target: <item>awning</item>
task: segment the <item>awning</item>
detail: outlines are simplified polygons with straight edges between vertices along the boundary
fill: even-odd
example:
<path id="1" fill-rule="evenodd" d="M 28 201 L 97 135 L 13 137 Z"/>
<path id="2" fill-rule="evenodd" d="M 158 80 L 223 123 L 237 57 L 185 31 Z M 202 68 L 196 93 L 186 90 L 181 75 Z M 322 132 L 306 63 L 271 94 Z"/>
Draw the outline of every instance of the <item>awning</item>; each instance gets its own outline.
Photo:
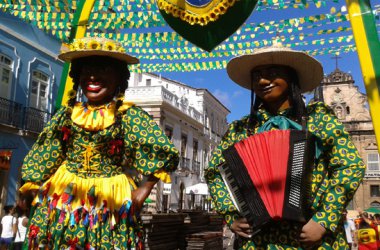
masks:
<path id="1" fill-rule="evenodd" d="M 186 188 L 186 194 L 191 194 L 192 191 L 194 194 L 203 195 L 207 195 L 209 194 L 208 189 L 208 187 L 206 183 L 200 183 L 187 187 Z"/>
<path id="2" fill-rule="evenodd" d="M 371 207 L 364 210 L 364 211 L 368 213 L 380 213 L 380 208 L 375 207 Z"/>

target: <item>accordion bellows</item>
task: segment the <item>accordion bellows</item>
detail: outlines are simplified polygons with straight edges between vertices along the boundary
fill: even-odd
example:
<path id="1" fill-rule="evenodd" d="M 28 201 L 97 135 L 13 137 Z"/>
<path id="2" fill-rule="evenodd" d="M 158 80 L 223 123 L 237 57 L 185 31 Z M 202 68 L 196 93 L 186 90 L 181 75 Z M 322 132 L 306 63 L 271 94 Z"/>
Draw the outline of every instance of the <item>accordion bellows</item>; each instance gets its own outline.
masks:
<path id="1" fill-rule="evenodd" d="M 309 211 L 311 200 L 311 177 L 314 158 L 315 144 L 308 136 L 308 132 L 301 130 L 272 130 L 253 135 L 235 144 L 223 152 L 225 160 L 225 164 L 221 165 L 219 169 L 229 191 L 235 205 L 243 216 L 252 224 L 255 231 L 260 231 L 264 226 L 272 221 L 279 220 L 288 220 L 301 222 L 306 222 L 309 217 Z"/>

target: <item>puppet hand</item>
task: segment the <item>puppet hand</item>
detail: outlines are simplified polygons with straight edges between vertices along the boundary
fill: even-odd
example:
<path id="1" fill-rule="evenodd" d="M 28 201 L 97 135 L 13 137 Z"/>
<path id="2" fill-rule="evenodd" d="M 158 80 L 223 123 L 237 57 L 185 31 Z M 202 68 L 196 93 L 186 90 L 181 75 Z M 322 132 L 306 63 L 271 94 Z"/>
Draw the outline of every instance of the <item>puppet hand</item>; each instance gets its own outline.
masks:
<path id="1" fill-rule="evenodd" d="M 320 243 L 322 238 L 326 231 L 326 229 L 322 226 L 313 220 L 311 218 L 303 227 L 300 236 L 300 242 L 306 247 L 312 247 Z"/>
<path id="2" fill-rule="evenodd" d="M 146 199 L 149 195 L 151 191 L 150 187 L 142 186 L 132 191 L 132 204 L 137 211 L 140 211 Z"/>
<path id="3" fill-rule="evenodd" d="M 245 238 L 251 238 L 253 232 L 252 227 L 245 218 L 237 218 L 232 224 L 230 228 L 233 232 Z"/>

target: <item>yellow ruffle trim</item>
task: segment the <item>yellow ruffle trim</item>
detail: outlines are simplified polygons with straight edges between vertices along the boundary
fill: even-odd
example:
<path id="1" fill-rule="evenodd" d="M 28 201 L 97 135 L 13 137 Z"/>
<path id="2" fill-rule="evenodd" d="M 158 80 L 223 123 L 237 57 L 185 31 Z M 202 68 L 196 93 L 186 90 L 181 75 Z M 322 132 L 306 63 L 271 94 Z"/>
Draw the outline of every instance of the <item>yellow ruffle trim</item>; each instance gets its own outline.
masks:
<path id="1" fill-rule="evenodd" d="M 101 130 L 110 126 L 114 123 L 115 119 L 114 117 L 115 113 L 115 103 L 114 101 L 104 105 L 94 107 L 89 105 L 85 105 L 82 103 L 76 103 L 73 109 L 71 118 L 74 123 L 88 130 L 95 131 Z M 124 111 L 134 105 L 133 103 L 124 101 L 122 105 L 119 109 L 119 111 Z"/>
<path id="2" fill-rule="evenodd" d="M 94 204 L 94 209 L 100 209 L 105 200 L 107 203 L 107 207 L 111 210 L 109 211 L 119 210 L 124 203 L 132 200 L 131 191 L 137 188 L 133 180 L 125 174 L 122 174 L 106 178 L 92 178 L 86 179 L 79 177 L 72 173 L 66 170 L 66 166 L 65 163 L 60 166 L 54 175 L 44 183 L 40 190 L 41 192 L 46 193 L 50 200 L 54 199 L 54 197 L 59 197 L 56 208 L 63 210 L 68 206 L 62 203 L 62 198 L 64 195 L 66 187 L 72 186 L 73 199 L 70 203 L 70 210 L 73 211 L 84 206 L 88 211 L 92 206 L 88 197 L 91 188 L 94 187 L 94 192 L 93 197 L 96 197 L 96 204 Z M 39 195 L 34 200 L 33 204 L 44 202 L 44 196 L 41 201 Z"/>
<path id="3" fill-rule="evenodd" d="M 24 193 L 30 190 L 36 190 L 37 188 L 37 191 L 40 187 L 41 186 L 33 182 L 26 182 L 23 186 L 19 188 L 19 191 L 22 193 Z"/>
<path id="4" fill-rule="evenodd" d="M 171 183 L 171 179 L 170 174 L 164 171 L 165 170 L 161 170 L 153 174 L 155 177 L 159 179 L 165 183 Z"/>
<path id="5" fill-rule="evenodd" d="M 211 2 L 206 6 L 201 8 L 193 6 L 185 2 L 185 7 L 179 5 L 177 0 L 157 0 L 158 8 L 163 11 L 192 25 L 196 24 L 202 26 L 206 25 L 210 22 L 216 21 L 219 17 L 226 13 L 228 9 L 234 5 L 237 0 L 215 0 Z M 214 3 L 218 1 L 220 3 Z"/>

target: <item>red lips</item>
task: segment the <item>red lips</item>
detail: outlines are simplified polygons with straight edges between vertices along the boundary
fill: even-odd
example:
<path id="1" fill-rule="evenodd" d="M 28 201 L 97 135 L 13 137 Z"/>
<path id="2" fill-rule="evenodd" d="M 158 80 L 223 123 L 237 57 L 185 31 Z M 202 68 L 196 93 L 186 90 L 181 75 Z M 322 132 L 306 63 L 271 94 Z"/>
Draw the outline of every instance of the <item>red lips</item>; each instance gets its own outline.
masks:
<path id="1" fill-rule="evenodd" d="M 89 91 L 96 92 L 101 90 L 102 88 L 101 84 L 98 82 L 88 82 L 86 86 L 86 89 Z"/>

